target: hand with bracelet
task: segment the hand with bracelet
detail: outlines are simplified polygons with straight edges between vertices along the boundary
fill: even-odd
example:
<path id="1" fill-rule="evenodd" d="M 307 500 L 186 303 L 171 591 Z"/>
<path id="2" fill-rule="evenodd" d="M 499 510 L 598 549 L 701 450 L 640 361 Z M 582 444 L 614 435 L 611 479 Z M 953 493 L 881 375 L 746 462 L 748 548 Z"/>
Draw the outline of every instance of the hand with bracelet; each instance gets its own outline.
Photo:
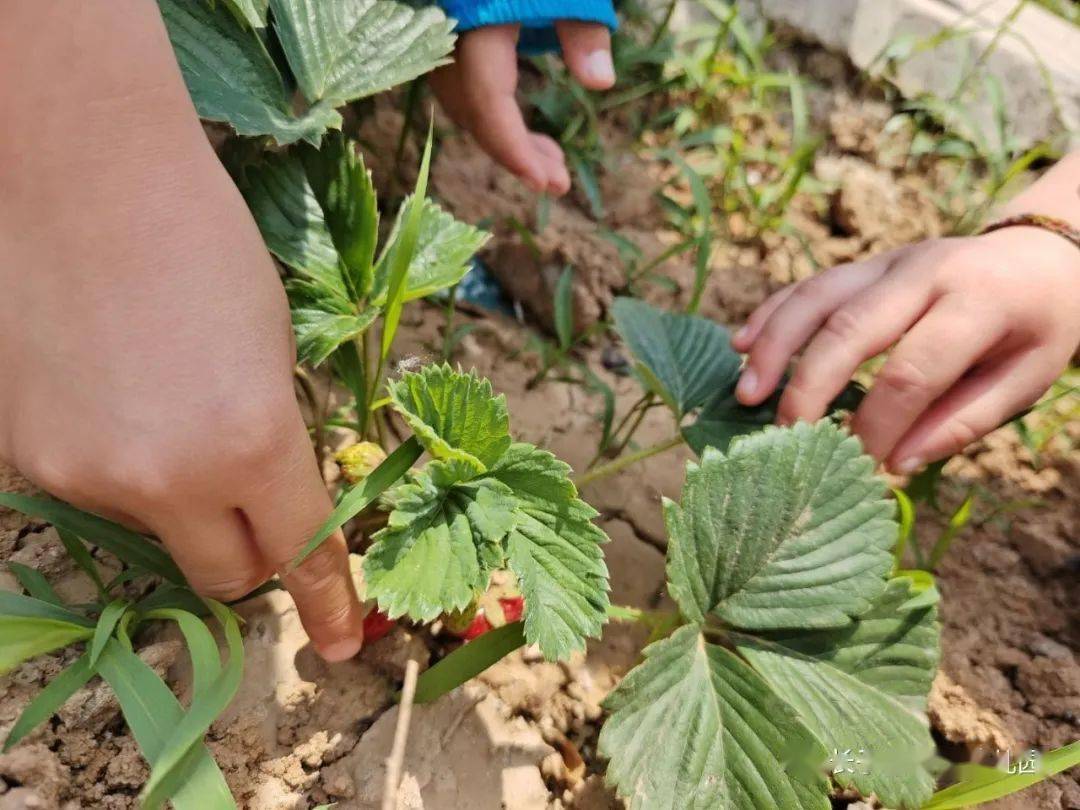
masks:
<path id="1" fill-rule="evenodd" d="M 779 404 L 778 422 L 818 419 L 862 362 L 888 350 L 888 357 L 853 420 L 852 428 L 872 454 L 898 473 L 914 473 L 926 464 L 956 453 L 1037 400 L 1064 370 L 1080 344 L 1080 152 L 1072 152 L 1001 210 L 1001 218 L 977 236 L 935 239 L 901 248 L 863 261 L 841 265 L 775 293 L 758 308 L 732 340 L 736 348 L 749 356 L 737 389 L 738 400 L 750 406 L 764 401 L 775 389 L 796 352 L 802 352 Z"/>

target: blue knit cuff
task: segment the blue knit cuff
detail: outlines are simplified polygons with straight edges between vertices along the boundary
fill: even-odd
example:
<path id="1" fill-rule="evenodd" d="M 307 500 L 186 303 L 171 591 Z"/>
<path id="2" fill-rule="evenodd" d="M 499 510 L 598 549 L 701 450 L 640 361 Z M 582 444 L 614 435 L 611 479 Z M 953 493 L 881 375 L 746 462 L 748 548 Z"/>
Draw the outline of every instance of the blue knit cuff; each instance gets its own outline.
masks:
<path id="1" fill-rule="evenodd" d="M 558 43 L 553 27 L 554 20 L 566 19 L 602 23 L 613 31 L 617 26 L 617 20 L 611 0 L 439 0 L 447 15 L 458 20 L 457 30 L 466 31 L 483 26 L 518 23 L 522 26 L 518 49 L 523 53 L 532 54 L 558 50 Z"/>

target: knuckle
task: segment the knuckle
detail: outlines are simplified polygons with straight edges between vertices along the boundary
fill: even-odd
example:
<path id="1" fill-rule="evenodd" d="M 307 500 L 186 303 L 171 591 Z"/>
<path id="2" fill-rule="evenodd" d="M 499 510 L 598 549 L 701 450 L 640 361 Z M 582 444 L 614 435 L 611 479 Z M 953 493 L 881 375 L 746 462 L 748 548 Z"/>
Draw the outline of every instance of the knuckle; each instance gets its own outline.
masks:
<path id="1" fill-rule="evenodd" d="M 925 372 L 915 363 L 904 358 L 893 358 L 886 363 L 879 374 L 876 383 L 904 397 L 916 396 L 931 391 L 931 381 Z"/>
<path id="2" fill-rule="evenodd" d="M 829 338 L 840 343 L 847 343 L 853 340 L 858 333 L 860 326 L 860 319 L 847 308 L 840 308 L 831 314 L 822 326 L 822 333 Z"/>
<path id="3" fill-rule="evenodd" d="M 264 582 L 267 577 L 258 572 L 248 572 L 243 574 L 229 576 L 213 575 L 201 580 L 197 579 L 193 584 L 194 588 L 200 595 L 226 602 L 241 598 Z"/>
<path id="4" fill-rule="evenodd" d="M 350 627 L 352 622 L 353 606 L 349 600 L 342 600 L 331 603 L 320 605 L 316 616 L 309 615 L 306 617 L 309 623 L 316 623 L 319 627 L 332 632 L 336 630 L 345 630 Z"/>
<path id="5" fill-rule="evenodd" d="M 347 557 L 344 548 L 339 548 L 336 543 L 329 541 L 325 545 L 305 559 L 303 563 L 286 575 L 286 585 L 291 590 L 299 590 L 309 593 L 321 593 L 335 587 L 344 576 L 347 569 Z M 290 564 L 291 560 L 282 561 L 281 567 L 285 568 Z"/>
<path id="6" fill-rule="evenodd" d="M 982 432 L 964 418 L 960 417 L 954 417 L 946 422 L 944 427 L 950 452 L 958 452 L 982 436 Z"/>
<path id="7" fill-rule="evenodd" d="M 227 448 L 226 463 L 245 467 L 252 463 L 268 461 L 280 453 L 285 444 L 295 432 L 295 401 L 281 397 L 264 397 L 232 404 L 221 410 L 215 418 L 221 446 Z"/>
<path id="8" fill-rule="evenodd" d="M 169 502 L 185 484 L 188 476 L 196 473 L 187 469 L 183 459 L 164 446 L 145 446 L 140 449 L 130 451 L 106 464 L 103 476 L 111 488 L 120 495 L 141 504 L 158 505 Z"/>

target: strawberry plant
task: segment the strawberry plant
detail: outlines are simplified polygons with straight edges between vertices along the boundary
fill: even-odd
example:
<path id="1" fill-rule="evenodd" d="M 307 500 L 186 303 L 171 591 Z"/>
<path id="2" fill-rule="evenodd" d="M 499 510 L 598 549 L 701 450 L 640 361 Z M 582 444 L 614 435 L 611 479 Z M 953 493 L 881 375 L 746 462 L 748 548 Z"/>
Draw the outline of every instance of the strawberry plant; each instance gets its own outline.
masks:
<path id="1" fill-rule="evenodd" d="M 631 808 L 830 808 L 828 770 L 836 784 L 879 799 L 888 807 L 918 808 L 931 794 L 935 782 L 924 765 L 935 750 L 923 710 L 939 656 L 934 588 L 919 591 L 909 577 L 890 577 L 897 527 L 884 482 L 873 475 L 874 463 L 842 429 L 825 422 L 766 430 L 733 442 L 726 454 L 709 447 L 688 470 L 680 504 L 665 500 L 668 587 L 686 624 L 645 650 L 643 662 L 630 672 L 605 703 L 609 716 L 600 734 L 600 752 L 609 759 L 607 778 Z"/>

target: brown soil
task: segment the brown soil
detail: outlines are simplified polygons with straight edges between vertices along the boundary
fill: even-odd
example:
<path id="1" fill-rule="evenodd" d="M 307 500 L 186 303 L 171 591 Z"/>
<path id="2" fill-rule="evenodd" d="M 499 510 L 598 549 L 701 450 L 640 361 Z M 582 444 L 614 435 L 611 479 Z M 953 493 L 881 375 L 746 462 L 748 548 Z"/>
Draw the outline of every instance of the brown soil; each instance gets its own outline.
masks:
<path id="1" fill-rule="evenodd" d="M 983 493 L 973 527 L 960 538 L 941 567 L 943 662 L 930 702 L 930 718 L 946 757 L 990 761 L 998 750 L 1049 749 L 1080 738 L 1080 607 L 1075 586 L 1080 569 L 1080 453 L 1047 453 L 1040 468 L 1007 428 L 987 438 L 949 465 L 943 490 L 946 508 L 977 484 Z M 395 717 L 392 695 L 408 656 L 427 662 L 431 643 L 400 628 L 345 664 L 327 667 L 310 650 L 288 596 L 276 592 L 244 606 L 247 666 L 239 698 L 210 731 L 209 744 L 243 807 L 288 810 L 337 801 L 340 808 L 378 808 Z M 639 629 L 611 624 L 587 654 L 564 664 L 546 664 L 530 649 L 515 653 L 458 692 L 414 714 L 401 798 L 403 807 L 538 810 L 549 808 L 617 808 L 594 752 L 604 696 L 636 661 L 643 639 Z M 813 102 L 831 135 L 814 171 L 828 185 L 827 206 L 797 198 L 792 218 L 808 237 L 809 255 L 791 238 L 767 234 L 761 242 L 724 241 L 714 249 L 714 274 L 702 311 L 726 323 L 738 322 L 773 289 L 823 267 L 942 231 L 942 221 L 929 195 L 946 180 L 935 166 L 906 169 L 895 160 L 896 137 L 881 134 L 888 105 L 836 89 Z M 525 303 L 539 324 L 549 321 L 553 282 L 566 262 L 576 267 L 575 312 L 578 328 L 600 319 L 626 280 L 617 253 L 576 198 L 554 203 L 535 255 L 506 221 L 535 222 L 536 201 L 463 138 L 445 137 L 434 172 L 434 191 L 464 220 L 491 218 L 496 236 L 484 256 L 512 296 Z M 106 688 L 94 681 L 24 743 L 0 758 L 0 808 L 132 808 L 147 771 Z M 589 461 L 599 436 L 599 401 L 578 386 L 554 380 L 526 387 L 539 362 L 526 348 L 528 328 L 499 317 L 465 315 L 479 326 L 459 344 L 454 361 L 488 376 L 508 398 L 516 436 L 551 449 L 579 470 Z M 583 491 L 613 541 L 606 548 L 615 603 L 654 608 L 665 600 L 660 496 L 677 497 L 688 453 L 677 449 Z M 651 193 L 668 170 L 624 149 L 602 177 L 609 210 L 604 224 L 655 255 L 674 240 Z M 21 561 L 47 573 L 66 597 L 86 592 L 51 530 L 0 510 L 0 559 Z M 23 706 L 74 655 L 70 652 L 41 657 L 0 680 L 0 735 L 5 734 Z M 432 361 L 441 355 L 442 311 L 419 304 L 406 312 L 399 352 Z M 187 659 L 177 638 L 165 632 L 142 640 L 139 654 L 167 677 L 183 701 L 187 690 Z M 1063 775 L 996 808 L 1080 809 L 1079 778 Z M 634 382 L 604 370 L 601 341 L 581 350 L 581 359 L 616 390 L 620 413 L 639 395 Z M 683 299 L 693 276 L 689 258 L 663 265 L 676 290 L 650 289 L 649 297 Z M 382 102 L 365 133 L 375 143 L 397 138 L 396 113 Z M 674 429 L 664 414 L 653 411 L 637 436 L 642 445 L 667 438 Z M 934 538 L 944 520 L 927 511 L 918 523 L 924 541 Z M 849 77 L 830 57 L 819 56 L 818 75 Z M 0 469 L 0 490 L 30 488 L 10 471 Z M 0 588 L 18 588 L 10 574 L 0 572 Z M 1038 503 L 1011 511 L 1020 500 Z"/>

